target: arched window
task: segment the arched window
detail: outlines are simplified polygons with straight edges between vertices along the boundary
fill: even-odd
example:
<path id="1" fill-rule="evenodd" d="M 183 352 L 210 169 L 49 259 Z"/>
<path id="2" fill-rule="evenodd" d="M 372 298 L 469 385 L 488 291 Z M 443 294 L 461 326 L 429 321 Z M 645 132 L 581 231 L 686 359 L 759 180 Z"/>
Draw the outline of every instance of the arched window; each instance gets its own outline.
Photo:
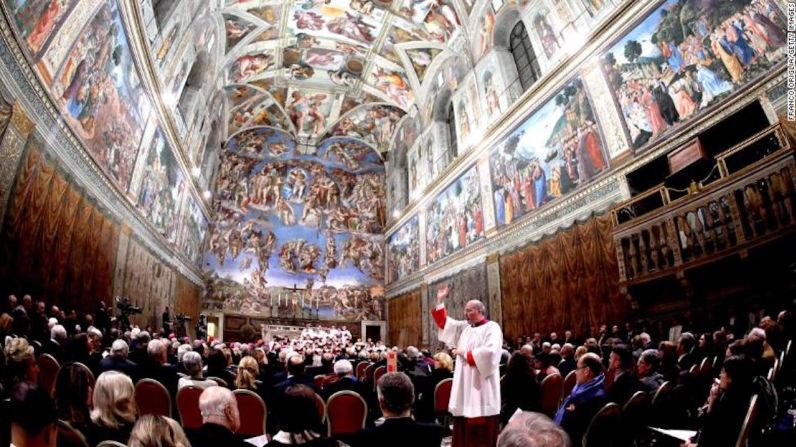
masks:
<path id="1" fill-rule="evenodd" d="M 510 34 L 509 41 L 509 48 L 513 56 L 517 69 L 519 78 L 523 91 L 527 90 L 531 86 L 541 77 L 541 72 L 537 58 L 534 51 L 523 21 L 519 21 L 513 28 Z"/>
<path id="2" fill-rule="evenodd" d="M 449 138 L 450 150 L 451 158 L 449 162 L 456 158 L 458 154 L 458 143 L 457 134 L 454 111 L 453 102 L 451 101 L 448 108 L 447 123 Z"/>

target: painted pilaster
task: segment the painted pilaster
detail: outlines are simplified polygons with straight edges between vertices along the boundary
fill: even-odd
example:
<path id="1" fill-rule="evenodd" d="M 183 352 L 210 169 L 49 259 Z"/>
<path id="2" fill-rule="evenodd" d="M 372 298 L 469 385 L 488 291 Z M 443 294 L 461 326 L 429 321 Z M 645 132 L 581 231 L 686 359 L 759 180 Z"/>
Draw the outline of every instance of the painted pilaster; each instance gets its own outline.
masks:
<path id="1" fill-rule="evenodd" d="M 502 297 L 500 279 L 499 257 L 498 254 L 492 254 L 486 258 L 487 280 L 487 287 L 489 299 L 489 318 L 497 323 L 502 325 Z"/>
<path id="2" fill-rule="evenodd" d="M 16 103 L 12 105 L 4 104 L 0 106 L 0 121 L 7 121 L 7 127 L 0 140 L 0 227 L 3 222 L 11 190 L 24 149 L 24 144 L 33 129 L 33 124 L 19 105 Z"/>
<path id="3" fill-rule="evenodd" d="M 599 59 L 594 57 L 581 72 L 583 82 L 590 97 L 595 116 L 602 130 L 606 145 L 606 152 L 610 159 L 614 159 L 629 152 L 631 145 L 623 128 L 619 112 L 614 104 L 607 82 L 599 66 Z"/>

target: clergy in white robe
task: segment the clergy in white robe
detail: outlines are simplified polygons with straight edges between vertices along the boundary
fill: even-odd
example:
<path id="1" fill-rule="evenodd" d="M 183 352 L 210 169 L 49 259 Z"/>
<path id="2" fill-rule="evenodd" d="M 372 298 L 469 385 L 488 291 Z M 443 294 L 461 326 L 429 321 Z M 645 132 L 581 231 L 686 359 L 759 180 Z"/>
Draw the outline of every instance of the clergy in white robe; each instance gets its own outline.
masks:
<path id="1" fill-rule="evenodd" d="M 498 418 L 501 405 L 499 367 L 503 339 L 501 327 L 496 323 L 488 320 L 483 315 L 485 309 L 482 302 L 475 300 L 468 302 L 465 308 L 465 320 L 455 320 L 449 317 L 442 301 L 447 293 L 443 290 L 438 297 L 439 304 L 431 313 L 439 329 L 437 338 L 455 351 L 456 363 L 449 405 L 449 410 L 454 417 L 453 447 L 476 446 L 494 446 L 497 440 L 498 428 Z"/>

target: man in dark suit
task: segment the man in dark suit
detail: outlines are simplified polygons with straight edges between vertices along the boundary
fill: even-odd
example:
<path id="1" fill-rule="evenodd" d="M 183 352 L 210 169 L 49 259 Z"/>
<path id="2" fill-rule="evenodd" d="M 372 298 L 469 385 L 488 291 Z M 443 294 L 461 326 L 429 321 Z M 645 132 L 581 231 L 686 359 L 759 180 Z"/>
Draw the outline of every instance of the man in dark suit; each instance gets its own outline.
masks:
<path id="1" fill-rule="evenodd" d="M 174 403 L 177 390 L 178 377 L 176 368 L 166 362 L 167 356 L 166 340 L 156 339 L 148 343 L 147 350 L 149 357 L 147 361 L 140 365 L 140 378 L 148 378 L 153 379 L 164 385 L 169 392 Z"/>
<path id="2" fill-rule="evenodd" d="M 307 368 L 306 373 L 307 376 L 314 379 L 315 376 L 320 375 L 325 375 L 333 373 L 334 356 L 331 352 L 327 352 L 322 354 L 321 359 L 321 365 L 317 367 L 311 367 Z"/>
<path id="3" fill-rule="evenodd" d="M 274 386 L 277 395 L 283 395 L 286 389 L 291 386 L 298 384 L 306 385 L 317 391 L 312 378 L 306 375 L 304 361 L 303 357 L 297 354 L 293 354 L 287 361 L 287 378 L 283 381 L 278 383 Z"/>
<path id="4" fill-rule="evenodd" d="M 337 392 L 346 390 L 355 392 L 367 400 L 367 397 L 365 385 L 356 378 L 353 374 L 353 367 L 350 361 L 346 360 L 338 360 L 334 365 L 335 380 L 331 381 L 323 387 L 321 394 L 326 401 L 333 394 Z"/>
<path id="5" fill-rule="evenodd" d="M 386 373 L 379 381 L 377 387 L 379 406 L 385 418 L 384 422 L 378 427 L 367 429 L 342 440 L 352 447 L 402 447 L 409 445 L 416 447 L 438 447 L 445 434 L 445 428 L 436 424 L 418 423 L 411 418 L 411 410 L 414 399 L 414 388 L 409 377 L 403 373 Z"/>
<path id="6" fill-rule="evenodd" d="M 640 389 L 639 383 L 637 378 L 633 372 L 634 359 L 631 350 L 625 345 L 618 345 L 613 348 L 609 358 L 609 373 L 614 373 L 614 380 L 609 390 L 609 400 L 623 406 L 634 393 Z"/>
<path id="7" fill-rule="evenodd" d="M 577 366 L 577 363 L 574 357 L 574 352 L 575 350 L 573 345 L 569 343 L 565 343 L 562 347 L 560 352 L 561 360 L 558 365 L 559 372 L 563 378 L 566 378 L 568 374 L 572 371 L 574 371 Z"/>
<path id="8" fill-rule="evenodd" d="M 199 400 L 199 406 L 203 422 L 202 427 L 196 430 L 188 431 L 187 435 L 193 447 L 215 447 L 219 446 L 242 447 L 252 447 L 241 438 L 236 436 L 235 432 L 240 428 L 240 417 L 236 399 L 231 391 L 224 387 L 215 386 L 204 389 Z"/>
<path id="9" fill-rule="evenodd" d="M 61 365 L 65 363 L 65 352 L 64 348 L 67 341 L 67 332 L 63 325 L 57 324 L 50 330 L 50 339 L 45 342 L 42 348 L 44 353 L 46 353 L 54 357 Z"/>
<path id="10" fill-rule="evenodd" d="M 107 371 L 118 371 L 127 375 L 135 382 L 139 378 L 138 365 L 127 359 L 129 348 L 127 344 L 124 340 L 118 339 L 113 342 L 110 355 L 100 361 L 97 373 L 97 375 Z"/>

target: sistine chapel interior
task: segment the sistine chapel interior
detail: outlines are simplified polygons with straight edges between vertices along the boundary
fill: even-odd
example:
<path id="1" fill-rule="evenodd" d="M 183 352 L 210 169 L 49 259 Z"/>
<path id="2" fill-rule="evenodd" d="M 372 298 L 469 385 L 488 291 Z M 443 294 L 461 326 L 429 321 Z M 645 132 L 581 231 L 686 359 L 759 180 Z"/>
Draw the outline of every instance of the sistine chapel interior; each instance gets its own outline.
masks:
<path id="1" fill-rule="evenodd" d="M 439 343 L 431 314 L 439 290 L 447 290 L 450 312 L 461 312 L 469 299 L 482 300 L 490 319 L 500 323 L 507 340 L 566 327 L 584 335 L 614 321 L 708 320 L 723 312 L 792 304 L 796 293 L 794 124 L 788 114 L 786 1 L 774 0 L 2 0 L 0 50 L 0 295 L 28 295 L 76 312 L 92 312 L 100 306 L 124 313 L 125 323 L 157 329 L 164 310 L 178 316 L 182 333 L 230 341 L 254 341 L 265 327 L 286 331 L 312 324 L 347 326 L 355 335 L 401 346 L 435 346 Z"/>

